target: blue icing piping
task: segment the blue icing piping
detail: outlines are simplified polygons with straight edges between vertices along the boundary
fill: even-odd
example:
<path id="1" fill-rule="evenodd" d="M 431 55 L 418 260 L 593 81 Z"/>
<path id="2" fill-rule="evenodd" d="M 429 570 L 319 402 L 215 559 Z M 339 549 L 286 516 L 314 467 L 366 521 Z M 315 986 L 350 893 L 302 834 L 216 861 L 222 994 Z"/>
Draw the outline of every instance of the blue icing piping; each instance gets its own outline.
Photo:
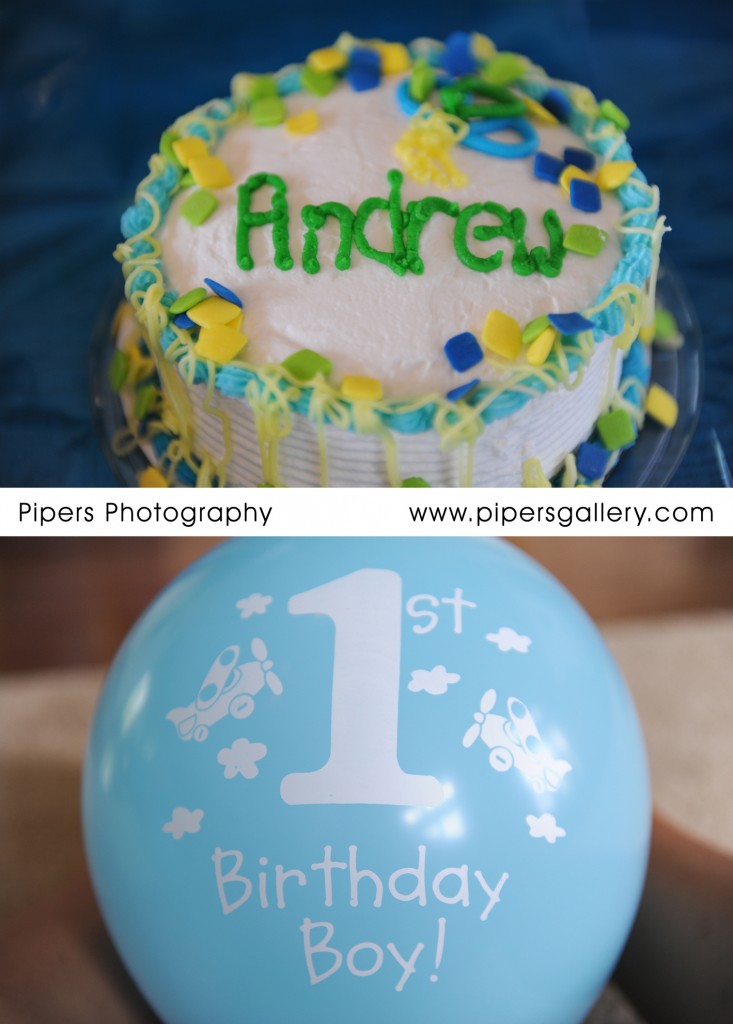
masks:
<path id="1" fill-rule="evenodd" d="M 121 219 L 121 231 L 124 238 L 128 239 L 146 230 L 153 221 L 153 210 L 149 202 L 145 199 L 141 199 L 123 212 Z"/>
<path id="2" fill-rule="evenodd" d="M 134 243 L 132 244 L 131 253 L 132 258 L 138 258 L 142 255 L 148 254 L 153 252 L 154 248 L 151 242 L 146 239 L 139 239 Z"/>
<path id="3" fill-rule="evenodd" d="M 163 352 L 166 352 L 171 345 L 176 340 L 176 336 L 171 327 L 167 326 L 162 332 L 160 338 L 160 344 Z"/>
<path id="4" fill-rule="evenodd" d="M 199 124 L 193 124 L 187 133 L 188 136 L 195 136 L 200 138 L 208 144 L 211 144 L 214 139 L 214 134 L 205 125 Z"/>
<path id="5" fill-rule="evenodd" d="M 301 90 L 301 74 L 299 69 L 291 69 L 286 74 L 282 75 L 277 78 L 277 91 L 280 96 L 287 96 L 292 94 Z"/>
<path id="6" fill-rule="evenodd" d="M 172 163 L 166 162 L 159 179 L 169 193 L 177 186 L 182 175 L 182 169 Z"/>

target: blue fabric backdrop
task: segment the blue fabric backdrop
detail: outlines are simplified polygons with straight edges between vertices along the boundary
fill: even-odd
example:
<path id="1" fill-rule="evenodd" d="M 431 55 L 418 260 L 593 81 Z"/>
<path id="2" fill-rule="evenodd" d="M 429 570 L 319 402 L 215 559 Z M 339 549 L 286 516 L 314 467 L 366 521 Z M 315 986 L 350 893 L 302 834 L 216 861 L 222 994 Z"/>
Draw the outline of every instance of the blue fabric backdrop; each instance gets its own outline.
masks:
<path id="1" fill-rule="evenodd" d="M 0 164 L 0 313 L 0 484 L 5 486 L 114 484 L 91 424 L 89 343 L 102 306 L 117 284 L 119 272 L 110 255 L 119 237 L 119 221 L 163 129 L 180 113 L 213 96 L 226 94 L 231 73 L 242 69 L 266 71 L 301 57 L 347 28 L 355 34 L 407 40 L 419 34 L 443 37 L 456 28 L 476 29 L 491 35 L 501 48 L 525 52 L 557 76 L 588 83 L 598 96 L 611 96 L 631 117 L 630 138 L 641 167 L 662 190 L 663 208 L 673 229 L 664 246 L 692 296 L 702 325 L 707 371 L 702 417 L 690 450 L 672 482 L 685 487 L 723 484 L 721 453 L 733 464 L 733 311 L 730 298 L 733 178 L 733 6 L 719 2 L 525 0 L 386 3 L 378 0 L 352 7 L 329 0 L 309 4 L 174 0 L 7 0 L 0 12 L 0 86 L 2 157 Z"/>

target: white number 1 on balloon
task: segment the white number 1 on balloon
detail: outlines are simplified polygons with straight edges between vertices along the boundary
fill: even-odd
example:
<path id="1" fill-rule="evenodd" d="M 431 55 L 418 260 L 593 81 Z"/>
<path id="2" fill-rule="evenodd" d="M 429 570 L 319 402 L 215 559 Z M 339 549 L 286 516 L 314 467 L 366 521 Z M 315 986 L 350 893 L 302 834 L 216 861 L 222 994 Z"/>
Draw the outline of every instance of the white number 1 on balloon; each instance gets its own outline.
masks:
<path id="1" fill-rule="evenodd" d="M 291 597 L 288 608 L 291 614 L 326 615 L 335 625 L 330 750 L 327 762 L 317 771 L 287 774 L 281 782 L 281 797 L 287 804 L 381 804 L 435 807 L 445 799 L 441 783 L 434 776 L 405 773 L 397 760 L 402 610 L 402 583 L 400 575 L 388 569 L 363 569 Z"/>

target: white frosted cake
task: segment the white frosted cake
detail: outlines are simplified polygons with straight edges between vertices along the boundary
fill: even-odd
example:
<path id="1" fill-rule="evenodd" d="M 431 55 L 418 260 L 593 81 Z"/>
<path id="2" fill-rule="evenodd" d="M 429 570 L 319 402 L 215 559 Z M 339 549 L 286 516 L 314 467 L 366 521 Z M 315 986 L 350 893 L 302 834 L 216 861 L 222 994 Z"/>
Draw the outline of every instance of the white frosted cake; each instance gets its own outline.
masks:
<path id="1" fill-rule="evenodd" d="M 443 44 L 419 39 L 407 47 L 348 36 L 271 76 L 236 75 L 229 99 L 213 101 L 181 118 L 166 133 L 122 225 L 126 241 L 117 248 L 139 339 L 126 327 L 111 370 L 115 386 L 127 392 L 131 432 L 158 464 L 144 482 L 292 486 L 491 486 L 600 484 L 643 423 L 648 371 L 643 342 L 651 339 L 658 249 L 665 225 L 658 215 L 658 194 L 635 165 L 625 136 L 627 118 L 610 100 L 599 104 L 585 87 L 555 81 L 520 55 L 498 52 L 485 36 L 457 32 Z"/>

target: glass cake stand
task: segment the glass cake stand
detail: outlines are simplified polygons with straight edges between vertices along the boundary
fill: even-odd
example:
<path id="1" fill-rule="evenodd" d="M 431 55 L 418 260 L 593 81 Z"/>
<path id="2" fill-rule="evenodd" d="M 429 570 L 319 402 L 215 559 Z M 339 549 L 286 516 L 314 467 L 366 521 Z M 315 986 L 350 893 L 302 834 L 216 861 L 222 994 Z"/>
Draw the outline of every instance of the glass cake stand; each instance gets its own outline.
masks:
<path id="1" fill-rule="evenodd" d="M 677 274 L 668 265 L 660 268 L 657 290 L 657 303 L 673 314 L 684 343 L 677 349 L 652 348 L 651 379 L 673 395 L 679 406 L 678 420 L 672 429 L 665 429 L 647 419 L 633 448 L 623 454 L 605 481 L 605 487 L 662 487 L 668 484 L 685 454 L 698 420 L 702 393 L 702 344 L 698 321 L 690 299 Z M 94 332 L 91 352 L 93 419 L 104 452 L 120 484 L 124 486 L 137 486 L 138 474 L 151 464 L 152 453 L 139 446 L 123 456 L 115 452 L 113 441 L 126 426 L 126 415 L 120 395 L 112 389 L 108 379 L 108 370 L 116 345 L 113 327 L 116 312 L 123 295 L 116 288 L 105 303 Z"/>

